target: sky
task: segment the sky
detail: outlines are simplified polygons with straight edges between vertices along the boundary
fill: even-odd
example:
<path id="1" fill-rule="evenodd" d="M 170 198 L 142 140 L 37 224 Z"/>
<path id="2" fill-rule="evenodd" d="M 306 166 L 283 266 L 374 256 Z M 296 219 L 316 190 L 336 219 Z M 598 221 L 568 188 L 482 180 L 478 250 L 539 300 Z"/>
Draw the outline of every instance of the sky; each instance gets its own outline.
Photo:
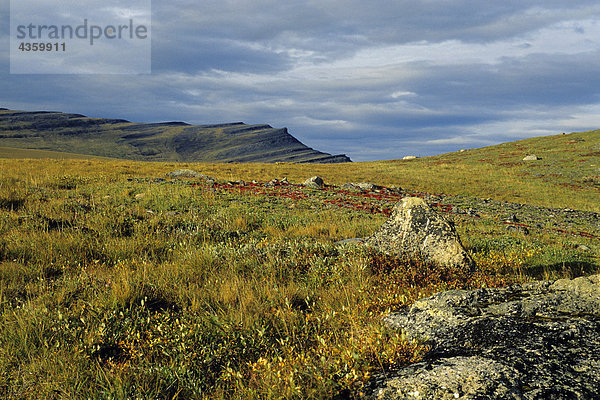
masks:
<path id="1" fill-rule="evenodd" d="M 290 133 L 310 147 L 333 154 L 346 154 L 354 161 L 397 159 L 408 155 L 427 156 L 532 137 L 600 128 L 600 4 L 595 1 L 477 1 L 457 0 L 385 1 L 331 0 L 307 1 L 281 0 L 153 0 L 151 27 L 151 74 L 10 74 L 10 0 L 0 0 L 0 107 L 23 110 L 51 110 L 83 114 L 92 117 L 121 118 L 136 122 L 184 121 L 195 125 L 240 121 L 250 124 L 268 124 L 276 128 L 287 127 Z"/>

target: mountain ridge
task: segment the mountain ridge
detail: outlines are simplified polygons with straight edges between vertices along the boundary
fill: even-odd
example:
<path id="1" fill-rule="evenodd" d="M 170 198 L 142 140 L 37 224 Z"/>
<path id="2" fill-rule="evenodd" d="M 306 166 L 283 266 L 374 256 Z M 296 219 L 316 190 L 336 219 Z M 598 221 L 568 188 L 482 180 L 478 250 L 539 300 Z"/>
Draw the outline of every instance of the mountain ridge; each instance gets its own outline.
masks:
<path id="1" fill-rule="evenodd" d="M 51 111 L 23 111 L 0 108 L 0 146 L 37 150 L 60 151 L 106 157 L 143 161 L 206 162 L 268 162 L 323 163 L 352 162 L 345 154 L 337 155 L 321 152 L 305 145 L 289 133 L 287 128 L 275 128 L 266 124 L 250 125 L 240 122 L 200 125 L 193 125 L 179 121 L 148 123 L 137 123 L 122 119 L 91 118 L 84 115 Z"/>

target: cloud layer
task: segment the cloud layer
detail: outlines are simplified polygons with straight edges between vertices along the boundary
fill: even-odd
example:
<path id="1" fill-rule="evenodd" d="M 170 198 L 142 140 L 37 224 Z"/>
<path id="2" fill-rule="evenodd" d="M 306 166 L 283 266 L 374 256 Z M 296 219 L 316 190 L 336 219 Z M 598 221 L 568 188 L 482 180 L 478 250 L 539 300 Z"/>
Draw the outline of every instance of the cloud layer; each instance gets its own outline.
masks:
<path id="1" fill-rule="evenodd" d="M 152 75 L 8 75 L 8 6 L 6 0 L 0 6 L 0 106 L 21 109 L 52 109 L 96 116 L 125 118 L 136 121 L 183 120 L 194 124 L 239 121 L 285 126 L 305 144 L 323 151 L 348 154 L 355 161 L 398 158 L 408 154 L 423 156 L 540 135 L 600 128 L 600 7 L 595 1 L 509 1 L 493 3 L 474 1 L 357 1 L 353 0 L 289 1 L 228 1 L 154 0 L 152 23 Z"/>

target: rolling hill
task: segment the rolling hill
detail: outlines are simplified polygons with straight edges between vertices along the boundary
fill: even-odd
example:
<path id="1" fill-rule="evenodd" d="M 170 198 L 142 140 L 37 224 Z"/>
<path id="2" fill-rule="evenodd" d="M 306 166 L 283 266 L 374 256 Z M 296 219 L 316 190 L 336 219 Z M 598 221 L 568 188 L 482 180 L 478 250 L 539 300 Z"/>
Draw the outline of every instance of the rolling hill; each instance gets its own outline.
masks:
<path id="1" fill-rule="evenodd" d="M 249 125 L 239 122 L 211 125 L 192 125 L 182 122 L 134 123 L 120 119 L 89 118 L 84 115 L 44 111 L 31 112 L 0 109 L 0 146 L 16 148 L 64 152 L 141 161 L 204 162 L 267 162 L 328 163 L 351 162 L 347 156 L 327 154 L 308 147 L 292 136 L 285 128 L 277 129 L 267 125 Z"/>

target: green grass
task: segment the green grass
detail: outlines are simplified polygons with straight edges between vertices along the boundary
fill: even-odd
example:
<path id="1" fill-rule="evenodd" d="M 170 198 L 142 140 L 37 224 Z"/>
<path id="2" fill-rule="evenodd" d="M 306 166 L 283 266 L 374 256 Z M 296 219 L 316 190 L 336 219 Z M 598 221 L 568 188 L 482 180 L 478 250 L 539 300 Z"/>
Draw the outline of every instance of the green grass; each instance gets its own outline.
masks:
<path id="1" fill-rule="evenodd" d="M 116 162 L 109 168 L 124 173 L 134 164 L 140 176 L 162 176 L 173 169 L 181 167 L 193 168 L 206 174 L 232 180 L 258 180 L 265 181 L 286 176 L 290 181 L 300 183 L 312 175 L 321 175 L 327 183 L 336 184 L 365 181 L 388 186 L 394 185 L 417 191 L 471 196 L 550 207 L 559 207 L 600 212 L 598 197 L 600 190 L 600 131 L 585 132 L 534 138 L 493 146 L 413 160 L 393 160 L 342 164 L 301 164 L 279 163 L 274 164 L 212 163 L 138 163 Z M 530 162 L 521 161 L 526 154 L 537 154 L 542 160 Z M 27 168 L 29 162 L 24 162 L 16 168 Z M 96 164 L 90 164 L 90 168 L 94 169 Z M 29 158 L 37 158 L 36 154 Z"/>
<path id="2" fill-rule="evenodd" d="M 507 231 L 497 216 L 474 218 L 463 215 L 449 215 L 479 268 L 474 274 L 387 256 L 360 246 L 334 244 L 341 239 L 371 235 L 386 218 L 381 212 L 394 205 L 390 199 L 353 197 L 339 190 L 315 191 L 294 186 L 271 189 L 258 186 L 252 191 L 226 185 L 225 180 L 268 180 L 285 176 L 294 183 L 318 173 L 328 182 L 369 181 L 423 190 L 509 199 L 561 208 L 597 209 L 597 187 L 576 188 L 561 185 L 563 179 L 575 182 L 593 173 L 575 158 L 570 161 L 542 147 L 569 139 L 569 135 L 517 143 L 540 154 L 543 163 L 500 166 L 495 160 L 506 150 L 503 146 L 417 160 L 349 164 L 342 166 L 278 164 L 188 164 L 90 160 L 0 160 L 0 398 L 130 398 L 359 398 L 371 374 L 396 368 L 419 359 L 427 349 L 381 324 L 381 316 L 440 290 L 499 286 L 531 280 L 578 276 L 600 272 L 600 252 L 597 239 L 565 235 L 551 230 L 535 230 L 529 235 Z M 197 180 L 161 180 L 172 169 L 191 167 L 219 179 L 220 184 L 213 187 Z M 559 167 L 563 177 L 552 181 L 536 176 L 553 173 Z M 594 133 L 583 142 L 593 146 Z M 578 249 L 581 243 L 591 248 L 590 252 Z M 357 208 L 358 200 L 371 206 Z"/>
<path id="3" fill-rule="evenodd" d="M 551 229 L 534 229 L 530 235 L 506 231 L 498 213 L 475 218 L 464 215 L 449 215 L 479 268 L 474 274 L 386 256 L 363 247 L 334 244 L 340 239 L 368 236 L 385 221 L 384 211 L 393 206 L 393 198 L 353 196 L 337 189 L 316 191 L 295 186 L 246 190 L 225 184 L 227 180 L 265 181 L 286 176 L 292 182 L 300 182 L 312 175 L 322 175 L 327 183 L 368 181 L 422 191 L 492 198 L 544 206 L 598 211 L 598 131 L 533 139 L 423 159 L 334 165 L 279 164 L 183 164 L 81 159 L 55 160 L 64 153 L 8 152 L 0 162 L 0 398 L 333 398 L 359 398 L 370 375 L 418 360 L 427 349 L 382 326 L 381 316 L 440 290 L 497 286 L 530 280 L 580 276 L 600 272 L 600 249 L 597 239 L 566 235 Z M 179 168 L 192 168 L 220 179 L 214 188 L 198 180 L 164 180 L 166 173 Z M 543 159 L 532 163 L 520 161 L 526 153 L 535 153 Z"/>

